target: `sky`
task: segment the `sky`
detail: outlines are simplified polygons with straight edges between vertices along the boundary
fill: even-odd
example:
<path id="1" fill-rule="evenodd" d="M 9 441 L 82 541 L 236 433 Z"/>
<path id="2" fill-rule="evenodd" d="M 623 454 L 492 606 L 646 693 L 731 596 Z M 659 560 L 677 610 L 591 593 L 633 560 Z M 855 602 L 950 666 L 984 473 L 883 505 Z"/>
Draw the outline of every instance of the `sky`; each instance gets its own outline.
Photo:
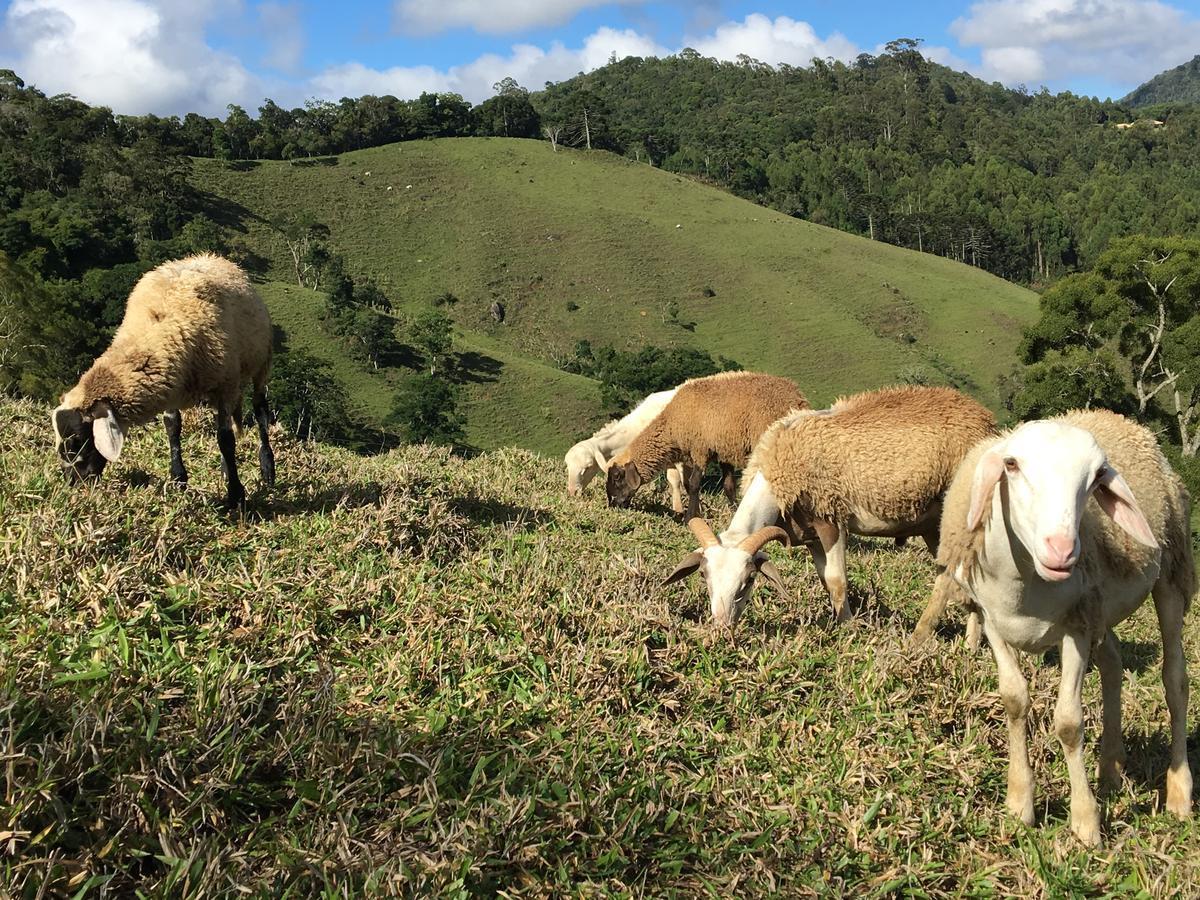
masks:
<path id="1" fill-rule="evenodd" d="M 509 75 L 530 90 L 606 64 L 611 56 L 664 56 L 689 46 L 708 56 L 732 60 L 742 53 L 771 64 L 807 65 L 813 57 L 851 60 L 861 52 L 876 53 L 893 37 L 920 37 L 927 57 L 991 81 L 1103 97 L 1120 97 L 1151 76 L 1200 55 L 1200 0 L 926 0 L 914 4 L 889 0 L 810 0 L 787 3 L 720 0 L 397 0 L 390 2 L 285 0 L 10 0 L 0 3 L 0 64 L 48 94 L 66 93 L 124 114 L 221 114 L 233 102 L 254 113 L 267 96 L 290 108 L 312 98 L 332 100 L 372 93 L 412 98 L 424 91 L 453 91 L 476 103 L 494 94 L 492 85 Z"/>

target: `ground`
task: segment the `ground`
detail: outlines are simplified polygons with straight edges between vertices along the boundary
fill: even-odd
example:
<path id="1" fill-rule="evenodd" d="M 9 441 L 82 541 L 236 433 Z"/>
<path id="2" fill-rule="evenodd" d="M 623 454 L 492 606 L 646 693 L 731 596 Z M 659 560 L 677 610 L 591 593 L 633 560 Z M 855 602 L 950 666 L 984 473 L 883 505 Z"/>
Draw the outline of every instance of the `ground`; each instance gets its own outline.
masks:
<path id="1" fill-rule="evenodd" d="M 1088 852 L 1069 834 L 1066 769 L 1050 728 L 1057 673 L 1053 660 L 1030 660 L 1038 825 L 1027 829 L 1004 814 L 1006 740 L 992 659 L 964 650 L 957 612 L 935 642 L 914 652 L 905 642 L 930 590 L 934 569 L 923 548 L 863 540 L 849 554 L 854 620 L 836 625 L 805 553 L 771 545 L 770 552 L 799 601 L 791 606 L 760 587 L 734 638 L 712 628 L 699 584 L 659 585 L 693 541 L 667 511 L 665 491 L 640 493 L 631 511 L 608 510 L 597 483 L 583 499 L 566 497 L 561 462 L 517 449 L 461 459 L 439 449 L 412 446 L 371 458 L 276 437 L 280 484 L 267 495 L 258 490 L 250 430 L 238 444 L 251 503 L 244 519 L 222 512 L 219 459 L 206 417 L 188 416 L 185 449 L 193 480 L 187 491 L 165 486 L 166 444 L 160 429 L 137 430 L 99 485 L 70 489 L 58 471 L 46 409 L 0 401 L 0 885 L 15 896 L 88 894 L 171 896 L 260 895 L 742 896 L 827 894 L 1196 896 L 1200 891 L 1200 831 L 1160 813 L 1168 734 L 1156 629 L 1149 605 L 1122 628 L 1128 779 L 1104 806 L 1105 850 Z M 1098 678 L 1089 674 L 1086 693 L 1088 753 L 1098 741 Z M 1192 614 L 1185 634 L 1194 698 L 1200 673 L 1200 628 Z M 710 492 L 704 508 L 719 525 L 729 516 L 723 496 Z"/>

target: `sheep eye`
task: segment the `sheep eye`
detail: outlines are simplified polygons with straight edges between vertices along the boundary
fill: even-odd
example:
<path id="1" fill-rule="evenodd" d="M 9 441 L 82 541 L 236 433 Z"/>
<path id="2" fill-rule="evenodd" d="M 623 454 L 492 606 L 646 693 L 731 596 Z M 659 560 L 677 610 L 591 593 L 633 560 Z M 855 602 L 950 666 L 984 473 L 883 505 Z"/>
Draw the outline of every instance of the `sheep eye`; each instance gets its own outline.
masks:
<path id="1" fill-rule="evenodd" d="M 1011 474 L 1019 471 L 1019 466 L 1017 460 L 1013 457 L 1005 457 L 1004 462 L 1005 470 Z"/>

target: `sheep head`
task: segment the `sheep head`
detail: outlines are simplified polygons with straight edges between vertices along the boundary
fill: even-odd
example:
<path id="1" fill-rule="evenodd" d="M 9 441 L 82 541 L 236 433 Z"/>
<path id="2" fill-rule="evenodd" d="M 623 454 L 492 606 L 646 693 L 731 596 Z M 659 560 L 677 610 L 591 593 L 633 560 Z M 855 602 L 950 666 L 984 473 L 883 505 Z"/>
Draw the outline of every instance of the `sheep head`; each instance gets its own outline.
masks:
<path id="1" fill-rule="evenodd" d="M 633 462 L 618 464 L 614 462 L 607 469 L 606 489 L 608 505 L 614 508 L 627 508 L 630 504 L 632 498 L 642 483 L 642 479 Z"/>
<path id="2" fill-rule="evenodd" d="M 700 548 L 687 555 L 664 582 L 664 586 L 678 581 L 700 570 L 710 596 L 710 606 L 715 623 L 729 627 L 734 626 L 747 604 L 757 576 L 761 573 L 785 599 L 791 601 L 792 597 L 783 584 L 779 572 L 761 550 L 772 539 L 787 543 L 788 533 L 776 526 L 763 527 L 734 544 L 724 545 L 701 518 L 692 518 L 687 525 L 700 543 Z"/>
<path id="3" fill-rule="evenodd" d="M 607 469 L 607 461 L 589 439 L 576 444 L 566 453 L 564 460 L 567 471 L 567 491 L 570 496 L 581 496 L 585 488 L 598 473 Z"/>
<path id="4" fill-rule="evenodd" d="M 976 465 L 973 475 L 967 526 L 972 531 L 990 521 L 995 488 L 1001 484 L 1001 509 L 1010 530 L 1026 551 L 1037 576 L 1048 583 L 1069 580 L 1080 555 L 1079 525 L 1089 497 L 1094 496 L 1103 512 L 1141 544 L 1156 549 L 1159 545 L 1126 480 L 1109 463 L 1104 452 L 1089 431 L 1063 422 L 1042 420 L 1026 423 L 984 453 Z"/>
<path id="5" fill-rule="evenodd" d="M 51 417 L 56 437 L 56 444 L 64 476 L 71 482 L 99 479 L 107 462 L 119 459 L 125 435 L 110 405 L 102 401 L 92 404 L 86 411 L 63 405 L 54 410 Z"/>

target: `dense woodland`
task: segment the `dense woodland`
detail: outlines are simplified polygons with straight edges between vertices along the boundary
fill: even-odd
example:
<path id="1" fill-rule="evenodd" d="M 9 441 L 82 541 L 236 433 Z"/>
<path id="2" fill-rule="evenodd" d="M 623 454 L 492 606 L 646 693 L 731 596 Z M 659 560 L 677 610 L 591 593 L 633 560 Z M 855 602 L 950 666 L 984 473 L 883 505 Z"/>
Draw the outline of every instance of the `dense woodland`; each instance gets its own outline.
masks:
<path id="1" fill-rule="evenodd" d="M 369 96 L 287 110 L 266 99 L 255 115 L 231 105 L 225 118 L 118 116 L 67 96 L 48 97 L 10 72 L 0 72 L 0 339 L 0 391 L 47 398 L 104 346 L 137 276 L 163 260 L 200 249 L 239 254 L 235 239 L 220 226 L 221 212 L 190 183 L 191 156 L 239 161 L 254 158 L 301 159 L 416 138 L 497 135 L 546 139 L 556 148 L 592 147 L 700 178 L 798 217 L 926 252 L 941 254 L 1038 288 L 1090 269 L 1095 280 L 1114 238 L 1196 234 L 1200 221 L 1200 108 L 1184 104 L 1154 107 L 1154 120 L 1121 103 L 991 85 L 926 61 L 916 41 L 901 39 L 879 56 L 862 55 L 852 64 L 815 60 L 810 68 L 772 67 L 748 58 L 725 64 L 688 51 L 663 59 L 628 58 L 532 94 L 508 78 L 477 107 L 452 94 L 424 94 L 414 100 Z M 377 366 L 380 348 L 393 338 L 374 311 L 386 302 L 372 285 L 345 284 L 346 309 L 334 309 L 328 324 Z M 1023 363 L 1043 369 L 1014 374 L 1013 410 L 1049 410 L 1042 385 L 1068 383 L 1046 369 L 1070 349 L 1059 341 L 1034 340 Z M 307 260 L 327 275 L 332 307 L 338 307 L 339 259 L 318 243 Z M 1089 349 L 1128 350 L 1131 338 L 1115 324 L 1105 334 L 1089 329 Z M 621 370 L 582 355 L 567 364 L 586 374 Z M 632 397 L 645 385 L 607 384 L 605 402 Z M 320 434 L 297 400 L 289 416 Z M 312 367 L 282 363 L 280 371 L 320 376 Z M 1127 386 L 1132 383 L 1127 362 L 1109 374 Z M 322 394 L 310 383 L 290 386 L 297 397 Z M 1176 441 L 1194 453 L 1192 433 L 1185 426 Z M 1174 371 L 1184 371 L 1184 349 L 1172 350 Z M 1186 302 L 1194 300 L 1184 280 L 1172 290 Z M 1170 254 L 1161 241 L 1137 252 Z M 1164 388 L 1152 399 L 1160 407 L 1171 394 Z M 704 367 L 718 365 L 699 350 Z M 277 391 L 287 403 L 287 379 Z"/>

